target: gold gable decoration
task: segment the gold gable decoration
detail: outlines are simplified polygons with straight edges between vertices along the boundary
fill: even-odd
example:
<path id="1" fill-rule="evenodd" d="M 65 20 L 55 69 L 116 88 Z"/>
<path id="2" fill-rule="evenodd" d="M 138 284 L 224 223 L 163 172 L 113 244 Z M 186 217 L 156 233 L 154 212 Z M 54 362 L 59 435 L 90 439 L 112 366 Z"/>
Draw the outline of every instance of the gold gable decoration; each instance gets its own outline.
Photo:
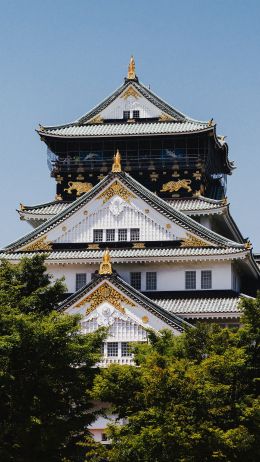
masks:
<path id="1" fill-rule="evenodd" d="M 165 122 L 169 121 L 173 121 L 174 120 L 173 117 L 165 113 L 162 113 L 159 118 L 159 121 Z"/>
<path id="2" fill-rule="evenodd" d="M 85 304 L 90 303 L 90 306 L 86 309 L 86 314 L 88 314 L 94 310 L 99 305 L 104 302 L 108 302 L 112 305 L 122 313 L 125 313 L 124 307 L 123 309 L 122 303 L 125 303 L 130 306 L 134 307 L 135 305 L 133 302 L 113 288 L 106 282 L 105 282 L 100 286 L 93 292 L 80 301 L 74 308 L 79 308 L 85 305 Z"/>
<path id="3" fill-rule="evenodd" d="M 110 200 L 113 196 L 117 195 L 127 202 L 132 198 L 133 198 L 137 197 L 133 194 L 127 189 L 117 181 L 115 181 L 103 192 L 96 198 L 99 199 L 103 199 L 103 204 Z"/>
<path id="4" fill-rule="evenodd" d="M 96 116 L 88 122 L 91 124 L 100 124 L 104 123 L 104 119 L 99 115 Z"/>
<path id="5" fill-rule="evenodd" d="M 130 86 L 122 93 L 121 98 L 125 99 L 125 100 L 129 98 L 130 97 L 135 97 L 133 98 L 137 99 L 141 96 L 137 90 L 132 86 Z"/>
<path id="6" fill-rule="evenodd" d="M 210 246 L 210 244 L 199 238 L 188 233 L 187 236 L 188 237 L 183 239 L 182 238 L 181 247 L 206 247 Z"/>
<path id="7" fill-rule="evenodd" d="M 117 149 L 116 153 L 113 158 L 112 172 L 115 173 L 121 172 L 122 171 L 121 162 L 121 156 L 119 150 Z"/>
<path id="8" fill-rule="evenodd" d="M 26 245 L 20 249 L 18 250 L 27 252 L 30 251 L 51 251 L 52 249 L 52 243 L 49 241 L 48 241 L 46 236 L 43 236 L 43 237 L 36 240 Z"/>
<path id="9" fill-rule="evenodd" d="M 100 275 L 107 275 L 112 274 L 112 266 L 110 260 L 110 256 L 108 248 L 104 253 L 102 259 L 102 261 L 100 265 L 99 272 Z"/>

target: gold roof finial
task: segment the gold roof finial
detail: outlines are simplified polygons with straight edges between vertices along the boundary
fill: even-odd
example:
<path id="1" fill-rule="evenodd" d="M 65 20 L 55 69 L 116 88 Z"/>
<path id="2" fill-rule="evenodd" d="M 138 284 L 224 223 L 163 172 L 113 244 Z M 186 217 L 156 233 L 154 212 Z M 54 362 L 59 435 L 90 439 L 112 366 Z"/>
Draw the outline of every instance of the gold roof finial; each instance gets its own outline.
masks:
<path id="1" fill-rule="evenodd" d="M 112 266 L 110 260 L 110 256 L 109 251 L 107 248 L 103 254 L 102 261 L 100 265 L 99 272 L 100 275 L 103 275 L 112 274 Z"/>
<path id="2" fill-rule="evenodd" d="M 113 158 L 112 172 L 115 173 L 120 172 L 122 171 L 121 164 L 121 156 L 119 150 L 117 149 L 116 153 Z"/>
<path id="3" fill-rule="evenodd" d="M 135 61 L 133 55 L 132 55 L 130 59 L 129 65 L 128 68 L 128 73 L 127 77 L 129 80 L 133 80 L 136 79 L 135 65 Z"/>

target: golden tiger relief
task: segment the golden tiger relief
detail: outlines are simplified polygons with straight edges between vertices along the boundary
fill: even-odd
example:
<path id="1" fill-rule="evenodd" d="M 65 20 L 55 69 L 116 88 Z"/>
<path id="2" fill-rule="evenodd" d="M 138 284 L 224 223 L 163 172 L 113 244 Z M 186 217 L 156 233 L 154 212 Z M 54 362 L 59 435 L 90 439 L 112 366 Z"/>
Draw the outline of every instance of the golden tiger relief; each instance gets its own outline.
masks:
<path id="1" fill-rule="evenodd" d="M 76 189 L 76 196 L 78 196 L 89 191 L 94 186 L 90 183 L 76 182 L 69 181 L 68 184 L 69 187 L 63 190 L 68 192 L 68 194 L 72 194 Z"/>
<path id="2" fill-rule="evenodd" d="M 182 188 L 185 189 L 189 192 L 193 191 L 189 185 L 191 184 L 191 180 L 187 179 L 181 179 L 183 180 L 174 181 L 170 181 L 166 183 L 162 186 L 161 192 L 175 192 L 180 191 L 178 190 Z"/>

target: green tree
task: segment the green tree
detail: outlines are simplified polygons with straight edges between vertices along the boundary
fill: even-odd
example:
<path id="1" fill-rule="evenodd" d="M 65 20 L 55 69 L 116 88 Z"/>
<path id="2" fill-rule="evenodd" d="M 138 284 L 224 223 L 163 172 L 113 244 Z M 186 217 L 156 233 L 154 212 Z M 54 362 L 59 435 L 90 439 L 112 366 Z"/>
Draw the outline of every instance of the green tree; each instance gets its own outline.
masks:
<path id="1" fill-rule="evenodd" d="M 244 314 L 242 327 L 236 330 L 222 329 L 216 325 L 200 324 L 178 337 L 174 337 L 169 331 L 164 331 L 157 335 L 151 332 L 149 336 L 150 342 L 139 346 L 135 349 L 135 359 L 138 367 L 112 365 L 95 378 L 94 397 L 111 403 L 111 410 L 121 418 L 127 419 L 127 425 L 111 425 L 108 430 L 108 434 L 112 441 L 111 449 L 104 449 L 99 461 L 105 458 L 110 462 L 185 462 L 217 461 L 234 462 L 257 462 L 260 458 L 259 432 L 260 428 L 259 374 L 260 296 L 256 300 L 244 299 L 242 303 Z"/>
<path id="2" fill-rule="evenodd" d="M 4 462 L 14 461 L 19 462 L 38 461 L 47 462 L 75 461 L 82 460 L 82 449 L 78 444 L 87 433 L 86 426 L 92 422 L 94 417 L 89 393 L 96 370 L 93 366 L 99 358 L 100 348 L 104 333 L 100 331 L 90 335 L 80 334 L 79 316 L 67 316 L 54 310 L 63 295 L 64 287 L 62 280 L 52 284 L 44 264 L 44 257 L 37 256 L 31 259 L 24 259 L 18 266 L 3 262 L 0 268 L 0 460 Z"/>

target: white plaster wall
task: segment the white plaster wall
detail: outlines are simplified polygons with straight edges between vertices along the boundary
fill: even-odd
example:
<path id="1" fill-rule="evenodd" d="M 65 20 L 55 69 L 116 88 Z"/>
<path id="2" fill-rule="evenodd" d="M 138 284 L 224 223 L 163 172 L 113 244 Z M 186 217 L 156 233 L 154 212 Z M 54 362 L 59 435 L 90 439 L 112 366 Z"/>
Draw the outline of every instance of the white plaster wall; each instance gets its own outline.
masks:
<path id="1" fill-rule="evenodd" d="M 212 270 L 212 290 L 225 290 L 232 289 L 232 270 L 230 261 L 209 262 L 171 263 L 152 263 L 148 264 L 140 263 L 114 264 L 113 267 L 126 282 L 130 283 L 130 272 L 142 272 L 142 290 L 145 290 L 146 278 L 145 272 L 149 271 L 153 271 L 157 272 L 157 291 L 185 290 L 185 271 L 192 270 L 196 270 L 197 290 L 200 290 L 200 270 Z M 87 273 L 87 283 L 91 281 L 91 274 L 98 270 L 99 264 L 76 264 L 48 265 L 47 261 L 48 271 L 53 274 L 55 279 L 64 276 L 68 292 L 75 292 L 76 273 Z"/>
<path id="2" fill-rule="evenodd" d="M 136 97 L 130 96 L 126 99 L 121 97 L 116 98 L 116 100 L 111 103 L 107 108 L 100 112 L 100 116 L 104 119 L 123 119 L 123 111 L 127 111 L 140 110 L 140 118 L 149 118 L 158 117 L 161 115 L 162 111 L 146 99 L 140 94 L 140 97 Z"/>

